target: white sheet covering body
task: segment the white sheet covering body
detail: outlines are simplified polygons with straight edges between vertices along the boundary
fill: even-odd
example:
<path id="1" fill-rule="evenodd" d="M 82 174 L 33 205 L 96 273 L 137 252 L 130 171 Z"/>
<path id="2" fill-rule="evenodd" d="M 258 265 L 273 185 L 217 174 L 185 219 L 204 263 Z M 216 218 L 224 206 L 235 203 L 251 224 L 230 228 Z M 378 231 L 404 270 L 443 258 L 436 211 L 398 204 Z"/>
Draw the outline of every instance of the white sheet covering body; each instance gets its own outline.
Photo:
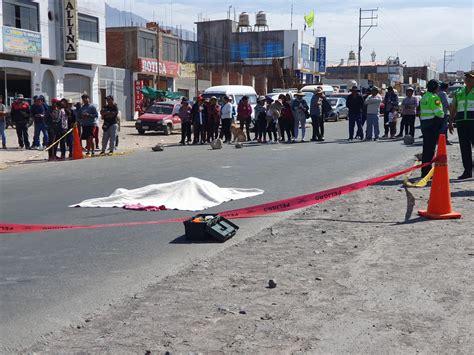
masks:
<path id="1" fill-rule="evenodd" d="M 211 182 L 193 177 L 190 177 L 185 179 L 173 182 L 158 184 L 154 184 L 139 188 L 130 190 L 120 188 L 114 191 L 110 196 L 85 200 L 79 203 L 68 206 L 71 207 L 123 207 L 128 205 L 159 206 L 163 205 L 168 209 L 195 211 L 203 210 L 231 200 L 236 200 L 263 194 L 264 190 L 254 188 L 250 189 L 236 188 L 222 188 Z"/>

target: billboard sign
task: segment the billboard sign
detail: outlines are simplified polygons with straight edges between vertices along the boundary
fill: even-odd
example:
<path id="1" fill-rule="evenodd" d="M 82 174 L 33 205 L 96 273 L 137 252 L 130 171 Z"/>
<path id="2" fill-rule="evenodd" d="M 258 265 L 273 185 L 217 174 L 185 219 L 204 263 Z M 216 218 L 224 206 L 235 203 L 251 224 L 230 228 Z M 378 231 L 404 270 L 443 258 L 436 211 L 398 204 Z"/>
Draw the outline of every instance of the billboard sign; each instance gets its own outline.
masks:
<path id="1" fill-rule="evenodd" d="M 318 40 L 317 63 L 318 61 L 318 72 L 322 73 L 326 72 L 326 37 L 319 37 Z"/>
<path id="2" fill-rule="evenodd" d="M 64 0 L 64 23 L 65 53 L 65 60 L 78 60 L 78 16 L 76 0 Z"/>
<path id="3" fill-rule="evenodd" d="M 40 57 L 42 53 L 41 34 L 36 32 L 28 31 L 20 29 L 3 26 L 3 48 L 4 52 L 36 57 Z"/>

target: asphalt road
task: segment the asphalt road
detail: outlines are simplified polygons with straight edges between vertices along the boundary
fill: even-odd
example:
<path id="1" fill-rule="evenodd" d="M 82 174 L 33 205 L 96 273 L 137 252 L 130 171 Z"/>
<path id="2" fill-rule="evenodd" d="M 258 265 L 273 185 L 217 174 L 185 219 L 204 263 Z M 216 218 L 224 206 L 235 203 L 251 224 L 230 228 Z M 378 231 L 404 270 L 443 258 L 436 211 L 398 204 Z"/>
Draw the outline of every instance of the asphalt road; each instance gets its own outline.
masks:
<path id="1" fill-rule="evenodd" d="M 352 182 L 375 175 L 405 161 L 421 149 L 416 146 L 406 147 L 399 141 L 359 142 L 349 143 L 341 139 L 347 136 L 347 122 L 327 123 L 327 142 L 249 146 L 239 150 L 230 145 L 219 151 L 212 151 L 209 146 L 167 147 L 164 152 L 139 152 L 117 157 L 55 163 L 34 164 L 0 171 L 1 190 L 0 221 L 8 223 L 61 224 L 90 224 L 153 220 L 189 216 L 190 212 L 166 211 L 155 213 L 129 211 L 116 209 L 66 208 L 71 204 L 85 199 L 109 195 L 118 187 L 135 188 L 154 183 L 168 182 L 192 176 L 211 181 L 223 187 L 253 187 L 265 189 L 265 194 L 253 198 L 230 202 L 208 211 L 221 211 L 303 194 Z M 127 228 L 117 228 L 0 235 L 0 351 L 13 350 L 38 340 L 41 335 L 80 322 L 92 314 L 107 311 L 109 306 L 135 294 L 160 277 L 170 274 L 192 261 L 213 254 L 291 214 L 287 213 L 268 217 L 235 221 L 241 228 L 237 236 L 225 244 L 188 244 L 183 239 L 184 227 L 180 224 L 138 226 Z"/>

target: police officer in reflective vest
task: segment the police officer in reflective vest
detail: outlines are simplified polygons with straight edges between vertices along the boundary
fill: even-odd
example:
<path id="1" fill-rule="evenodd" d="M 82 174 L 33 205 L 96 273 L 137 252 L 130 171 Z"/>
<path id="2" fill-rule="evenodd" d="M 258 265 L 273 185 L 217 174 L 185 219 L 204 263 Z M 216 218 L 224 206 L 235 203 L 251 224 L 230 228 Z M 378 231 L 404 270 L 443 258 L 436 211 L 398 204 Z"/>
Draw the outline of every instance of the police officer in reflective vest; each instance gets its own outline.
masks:
<path id="1" fill-rule="evenodd" d="M 465 73 L 465 85 L 455 92 L 450 108 L 450 116 L 449 129 L 452 134 L 454 130 L 453 123 L 455 119 L 464 169 L 463 174 L 457 178 L 460 179 L 465 179 L 472 178 L 472 170 L 473 166 L 472 155 L 472 145 L 474 145 L 474 69 L 472 71 Z"/>
<path id="2" fill-rule="evenodd" d="M 423 96 L 420 102 L 420 114 L 421 128 L 423 136 L 423 142 L 422 163 L 430 162 L 434 157 L 436 145 L 438 141 L 439 135 L 442 129 L 444 117 L 444 112 L 440 97 L 436 94 L 439 88 L 439 82 L 436 80 L 430 80 L 427 84 L 427 91 Z M 422 177 L 426 176 L 431 169 L 431 165 L 422 169 Z"/>

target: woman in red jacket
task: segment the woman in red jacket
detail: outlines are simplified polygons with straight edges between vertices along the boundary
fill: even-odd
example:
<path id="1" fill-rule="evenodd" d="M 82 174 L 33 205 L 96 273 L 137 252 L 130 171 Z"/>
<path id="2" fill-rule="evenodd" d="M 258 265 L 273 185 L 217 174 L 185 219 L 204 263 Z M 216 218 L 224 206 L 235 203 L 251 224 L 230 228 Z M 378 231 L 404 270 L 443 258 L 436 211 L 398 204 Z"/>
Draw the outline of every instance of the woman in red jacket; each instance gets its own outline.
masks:
<path id="1" fill-rule="evenodd" d="M 252 112 L 252 108 L 250 104 L 249 103 L 249 97 L 247 96 L 243 96 L 238 105 L 237 110 L 237 117 L 240 123 L 240 128 L 243 132 L 244 125 L 246 129 L 247 142 L 248 141 L 250 141 L 250 125 Z"/>

